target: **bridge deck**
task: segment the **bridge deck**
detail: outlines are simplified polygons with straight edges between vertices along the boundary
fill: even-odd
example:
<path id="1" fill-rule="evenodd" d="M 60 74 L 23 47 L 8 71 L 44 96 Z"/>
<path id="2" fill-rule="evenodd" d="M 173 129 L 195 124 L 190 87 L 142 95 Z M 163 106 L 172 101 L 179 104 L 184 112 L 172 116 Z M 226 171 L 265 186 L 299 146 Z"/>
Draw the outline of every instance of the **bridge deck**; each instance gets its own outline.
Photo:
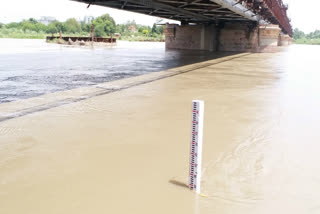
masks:
<path id="1" fill-rule="evenodd" d="M 186 23 L 214 23 L 236 21 L 245 21 L 258 22 L 261 20 L 274 24 L 278 24 L 282 28 L 283 32 L 292 35 L 292 29 L 286 12 L 287 6 L 282 3 L 282 0 L 202 0 L 73 0 L 80 2 L 97 5 L 126 10 L 139 13 L 176 20 Z"/>

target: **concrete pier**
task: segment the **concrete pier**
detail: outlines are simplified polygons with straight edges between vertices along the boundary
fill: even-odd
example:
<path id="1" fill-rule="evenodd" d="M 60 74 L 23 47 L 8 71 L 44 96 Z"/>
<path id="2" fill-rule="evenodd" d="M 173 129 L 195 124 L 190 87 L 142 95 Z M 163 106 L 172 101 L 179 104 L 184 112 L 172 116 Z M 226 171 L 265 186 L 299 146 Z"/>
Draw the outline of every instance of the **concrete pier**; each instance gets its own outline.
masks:
<path id="1" fill-rule="evenodd" d="M 212 25 L 184 25 L 180 26 L 175 24 L 167 24 L 165 29 L 166 43 L 166 49 L 176 49 L 197 50 L 201 50 L 216 51 L 217 47 L 217 41 L 218 41 L 216 32 L 217 32 L 216 26 Z"/>
<path id="2" fill-rule="evenodd" d="M 289 35 L 283 34 L 281 33 L 279 37 L 279 44 L 277 45 L 282 46 L 287 46 L 292 44 L 293 40 Z"/>
<path id="3" fill-rule="evenodd" d="M 219 38 L 219 45 L 217 50 L 219 51 L 223 51 L 248 52 L 256 52 L 258 49 L 258 32 L 256 27 L 251 25 L 241 24 L 226 24 L 220 29 Z"/>
<path id="4" fill-rule="evenodd" d="M 261 25 L 263 26 L 259 26 L 259 51 L 262 52 L 274 52 L 278 50 L 278 43 L 279 37 L 281 30 L 278 25 Z"/>
<path id="5" fill-rule="evenodd" d="M 166 38 L 166 48 L 171 49 L 184 49 L 197 50 L 220 51 L 245 52 L 274 52 L 278 50 L 278 46 L 288 45 L 290 37 L 288 36 L 282 36 L 280 41 L 280 35 L 281 29 L 276 25 L 256 25 L 245 23 L 226 23 L 221 26 L 212 24 L 210 25 L 184 25 L 180 26 L 175 24 L 167 24 L 165 32 Z"/>

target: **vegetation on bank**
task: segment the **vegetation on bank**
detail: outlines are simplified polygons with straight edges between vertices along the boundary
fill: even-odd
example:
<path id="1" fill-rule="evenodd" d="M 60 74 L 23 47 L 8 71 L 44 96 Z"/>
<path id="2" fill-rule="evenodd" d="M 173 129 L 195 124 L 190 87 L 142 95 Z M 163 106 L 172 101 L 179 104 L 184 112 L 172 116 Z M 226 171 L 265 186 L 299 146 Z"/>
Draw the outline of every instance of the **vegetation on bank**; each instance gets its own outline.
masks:
<path id="1" fill-rule="evenodd" d="M 51 21 L 46 25 L 33 18 L 19 22 L 14 22 L 6 24 L 0 23 L 0 38 L 36 39 L 44 39 L 48 36 L 54 35 L 58 36 L 60 31 L 63 36 L 91 36 L 92 25 L 94 25 L 94 33 L 96 37 L 109 37 L 112 35 L 118 35 L 120 40 L 137 41 L 164 41 L 164 26 L 157 26 L 155 23 L 152 27 L 143 25 L 136 24 L 135 21 L 131 21 L 124 24 L 116 24 L 113 18 L 110 15 L 106 14 L 96 18 L 92 17 L 86 17 L 82 20 L 79 21 L 74 18 L 70 18 L 64 22 L 56 21 L 58 20 Z M 297 28 L 294 31 L 294 40 L 296 44 L 307 44 L 320 45 L 320 30 L 317 30 L 308 34 L 306 34 Z"/>
<path id="2" fill-rule="evenodd" d="M 143 25 L 136 24 L 135 21 L 131 21 L 124 24 L 116 24 L 113 18 L 107 14 L 106 14 L 96 18 L 90 17 L 85 17 L 83 20 L 79 21 L 74 18 L 70 18 L 64 22 L 56 21 L 58 20 L 52 21 L 47 25 L 40 22 L 33 18 L 19 22 L 14 22 L 6 24 L 0 23 L 0 38 L 36 39 L 44 39 L 48 36 L 54 35 L 58 36 L 61 31 L 62 36 L 91 36 L 92 25 L 94 25 L 94 33 L 96 37 L 108 37 L 118 35 L 118 39 L 133 41 L 163 41 L 164 37 L 163 32 L 165 27 L 154 24 L 152 27 Z"/>
<path id="3" fill-rule="evenodd" d="M 294 36 L 293 34 L 294 42 L 297 44 L 305 44 L 316 45 L 320 45 L 320 30 L 317 30 L 308 34 L 306 34 L 302 31 L 297 28 L 295 29 L 294 30 Z"/>

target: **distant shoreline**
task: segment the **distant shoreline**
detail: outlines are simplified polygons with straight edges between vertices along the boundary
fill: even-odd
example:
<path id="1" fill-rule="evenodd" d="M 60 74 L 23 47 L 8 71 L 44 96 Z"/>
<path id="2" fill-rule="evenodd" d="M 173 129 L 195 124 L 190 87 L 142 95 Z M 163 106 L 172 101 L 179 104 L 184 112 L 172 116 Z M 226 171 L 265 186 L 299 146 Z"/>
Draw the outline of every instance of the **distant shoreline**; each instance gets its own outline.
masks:
<path id="1" fill-rule="evenodd" d="M 299 39 L 294 41 L 295 44 L 299 44 L 310 45 L 320 45 L 320 39 L 309 39 L 303 38 L 305 39 Z"/>
<path id="2" fill-rule="evenodd" d="M 165 42 L 165 39 L 146 37 L 125 37 L 121 38 L 117 38 L 117 40 L 123 41 L 136 42 Z M 29 36 L 22 36 L 24 37 L 19 36 L 15 37 L 16 36 L 8 37 L 0 37 L 0 39 L 39 39 L 46 40 L 46 37 L 51 35 L 44 34 L 46 35 L 37 36 L 33 36 L 27 37 Z M 81 35 L 71 35 L 74 36 L 83 36 Z"/>

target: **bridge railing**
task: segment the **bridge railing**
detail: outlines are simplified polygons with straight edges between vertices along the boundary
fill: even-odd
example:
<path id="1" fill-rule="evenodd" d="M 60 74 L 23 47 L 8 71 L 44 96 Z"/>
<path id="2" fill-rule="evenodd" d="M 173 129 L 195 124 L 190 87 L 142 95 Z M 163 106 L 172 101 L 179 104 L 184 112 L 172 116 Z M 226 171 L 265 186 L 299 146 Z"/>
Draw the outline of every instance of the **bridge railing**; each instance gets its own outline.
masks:
<path id="1" fill-rule="evenodd" d="M 288 5 L 284 4 L 282 0 L 238 0 L 239 3 L 245 2 L 246 5 L 257 14 L 261 15 L 264 19 L 269 21 L 274 24 L 279 24 L 285 32 L 292 36 L 293 32 L 292 33 L 292 28 L 290 23 L 290 19 L 288 18 L 287 13 Z"/>
<path id="2" fill-rule="evenodd" d="M 288 5 L 285 4 L 281 1 L 283 0 L 263 0 L 263 1 L 266 6 L 272 13 L 279 23 L 290 36 L 293 34 L 292 29 L 289 18 L 288 19 L 287 13 Z"/>

